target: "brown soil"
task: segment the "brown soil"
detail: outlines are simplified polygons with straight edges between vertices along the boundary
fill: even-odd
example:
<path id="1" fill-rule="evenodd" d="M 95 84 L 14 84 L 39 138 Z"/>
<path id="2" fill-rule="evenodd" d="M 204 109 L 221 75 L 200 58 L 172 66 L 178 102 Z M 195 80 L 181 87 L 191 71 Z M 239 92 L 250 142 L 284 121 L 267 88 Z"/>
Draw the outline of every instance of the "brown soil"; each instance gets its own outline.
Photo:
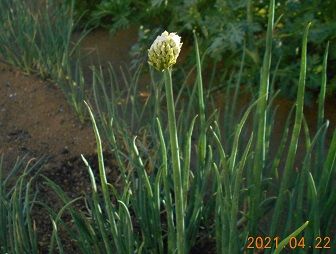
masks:
<path id="1" fill-rule="evenodd" d="M 15 161 L 17 157 L 27 154 L 31 157 L 39 157 L 46 154 L 50 157 L 49 162 L 55 166 L 59 166 L 61 162 L 68 160 L 70 158 L 77 157 L 81 154 L 91 154 L 94 152 L 95 142 L 92 131 L 88 123 L 82 125 L 69 105 L 60 89 L 54 85 L 47 82 L 44 82 L 33 76 L 28 76 L 13 68 L 3 64 L 0 64 L 0 94 L 1 98 L 0 107 L 0 154 L 4 154 L 5 158 L 5 169 Z"/>
<path id="2" fill-rule="evenodd" d="M 118 68 L 123 65 L 127 65 L 131 59 L 129 53 L 132 46 L 137 41 L 138 35 L 138 27 L 132 27 L 125 30 L 121 30 L 112 36 L 109 32 L 103 29 L 97 29 L 89 33 L 82 41 L 80 46 L 82 50 L 82 54 L 89 55 L 83 62 L 84 66 L 95 65 L 101 64 L 103 69 L 108 67 L 109 63 Z M 75 34 L 72 40 L 76 41 L 78 36 L 79 35 Z"/>
<path id="3" fill-rule="evenodd" d="M 80 155 L 84 154 L 91 160 L 95 151 L 95 142 L 92 130 L 89 123 L 81 124 L 69 105 L 60 89 L 54 85 L 40 80 L 36 77 L 25 75 L 16 69 L 0 63 L 0 95 L 1 99 L 0 106 L 0 154 L 4 156 L 4 167 L 5 174 L 11 170 L 17 158 L 28 154 L 27 160 L 46 156 L 47 160 L 42 169 L 42 173 L 57 183 L 68 193 L 72 193 L 71 197 L 80 195 L 88 187 L 86 170 L 80 159 Z M 45 210 L 37 209 L 33 212 L 33 216 L 36 221 L 39 237 L 39 244 L 42 250 L 48 245 L 50 239 L 51 225 Z M 57 208 L 57 199 L 50 190 L 42 187 L 40 191 L 40 198 Z"/>

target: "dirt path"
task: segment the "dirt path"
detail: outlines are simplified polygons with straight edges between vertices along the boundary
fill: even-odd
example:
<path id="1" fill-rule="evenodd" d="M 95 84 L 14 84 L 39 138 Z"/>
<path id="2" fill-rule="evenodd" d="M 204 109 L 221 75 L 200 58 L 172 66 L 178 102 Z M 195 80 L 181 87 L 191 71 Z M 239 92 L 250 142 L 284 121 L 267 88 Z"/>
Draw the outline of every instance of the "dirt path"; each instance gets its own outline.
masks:
<path id="1" fill-rule="evenodd" d="M 16 69 L 0 63 L 0 154 L 4 154 L 5 158 L 5 168 L 8 168 L 16 160 L 17 156 L 27 155 L 37 157 L 44 155 L 50 156 L 50 162 L 57 164 L 70 158 L 80 156 L 80 154 L 92 154 L 94 151 L 95 143 L 92 131 L 89 124 L 82 125 L 66 100 L 61 90 L 54 85 L 44 82 L 33 76 L 26 76 Z"/>

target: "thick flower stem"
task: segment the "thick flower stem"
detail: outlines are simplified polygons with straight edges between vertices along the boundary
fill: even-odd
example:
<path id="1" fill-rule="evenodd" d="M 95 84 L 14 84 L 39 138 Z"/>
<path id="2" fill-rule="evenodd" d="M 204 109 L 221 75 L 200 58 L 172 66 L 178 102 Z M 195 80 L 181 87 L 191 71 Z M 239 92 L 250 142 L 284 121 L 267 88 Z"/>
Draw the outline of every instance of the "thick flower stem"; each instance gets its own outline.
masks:
<path id="1" fill-rule="evenodd" d="M 168 114 L 168 120 L 170 141 L 171 153 L 172 156 L 173 174 L 174 189 L 176 210 L 176 225 L 177 233 L 176 237 L 177 241 L 177 254 L 185 254 L 185 231 L 184 222 L 183 199 L 183 193 L 181 175 L 181 171 L 179 153 L 179 149 L 177 133 L 175 113 L 174 103 L 173 96 L 172 83 L 171 68 L 164 70 L 165 85 L 167 106 Z"/>

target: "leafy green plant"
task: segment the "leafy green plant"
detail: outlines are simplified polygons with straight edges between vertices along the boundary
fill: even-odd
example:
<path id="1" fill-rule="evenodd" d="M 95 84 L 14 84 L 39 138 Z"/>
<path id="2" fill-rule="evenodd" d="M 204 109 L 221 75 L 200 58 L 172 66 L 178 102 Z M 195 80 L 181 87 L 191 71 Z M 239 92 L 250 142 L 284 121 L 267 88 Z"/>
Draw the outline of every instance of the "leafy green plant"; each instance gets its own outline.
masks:
<path id="1" fill-rule="evenodd" d="M 176 31 L 181 34 L 188 42 L 192 41 L 192 32 L 195 28 L 200 36 L 200 46 L 203 51 L 207 48 L 211 61 L 222 62 L 222 68 L 226 70 L 238 69 L 239 63 L 236 58 L 244 49 L 247 54 L 245 70 L 240 81 L 251 85 L 256 83 L 259 78 L 256 66 L 261 63 L 261 54 L 264 50 L 265 28 L 267 24 L 267 1 L 255 1 L 251 0 L 243 1 L 222 0 L 200 1 L 171 0 L 167 1 L 130 1 L 101 1 L 85 10 L 90 23 L 99 26 L 105 27 L 114 32 L 118 29 L 123 28 L 132 24 L 140 26 L 138 43 L 134 46 L 132 55 L 144 56 L 146 49 L 145 45 L 152 40 L 145 31 L 151 31 L 155 29 Z M 310 102 L 320 87 L 320 75 L 322 71 L 322 58 L 325 42 L 330 41 L 334 42 L 335 15 L 331 10 L 335 8 L 335 4 L 332 0 L 294 1 L 278 0 L 275 7 L 277 15 L 275 27 L 273 58 L 279 61 L 277 78 L 275 83 L 276 87 L 282 90 L 282 94 L 287 97 L 295 98 L 297 80 L 293 78 L 300 68 L 299 53 L 298 45 L 303 34 L 297 32 L 304 30 L 304 25 L 309 21 L 313 24 L 308 42 L 312 46 L 307 63 L 307 69 L 310 74 L 307 78 L 306 101 Z M 331 62 L 335 60 L 335 53 L 332 49 L 330 57 Z M 328 94 L 335 90 L 335 86 L 328 86 Z M 333 74 L 329 69 L 328 74 L 331 81 L 335 78 Z M 191 66 L 196 59 L 191 59 Z"/>

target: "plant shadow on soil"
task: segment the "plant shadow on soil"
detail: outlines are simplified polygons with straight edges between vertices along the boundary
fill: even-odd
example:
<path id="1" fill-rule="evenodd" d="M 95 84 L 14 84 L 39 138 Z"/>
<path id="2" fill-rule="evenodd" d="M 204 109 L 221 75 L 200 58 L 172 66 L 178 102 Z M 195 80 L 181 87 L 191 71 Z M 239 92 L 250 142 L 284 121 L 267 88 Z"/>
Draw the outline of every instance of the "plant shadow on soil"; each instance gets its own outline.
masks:
<path id="1" fill-rule="evenodd" d="M 87 170 L 79 155 L 83 154 L 97 173 L 96 144 L 90 122 L 81 123 L 59 88 L 50 82 L 42 81 L 34 75 L 26 75 L 14 68 L 0 62 L 0 120 L 0 154 L 4 154 L 4 169 L 8 171 L 14 164 L 18 156 L 28 155 L 27 160 L 33 157 L 38 158 L 44 155 L 48 156 L 48 161 L 43 167 L 41 173 L 56 182 L 72 198 L 90 194 L 90 184 Z M 97 61 L 107 66 L 108 57 L 114 58 L 114 64 L 121 64 L 123 56 L 129 61 L 127 54 L 131 46 L 135 31 L 131 29 L 130 31 L 122 32 L 118 34 L 107 43 L 107 34 L 100 32 L 92 33 L 83 43 L 87 50 L 100 48 L 99 50 L 104 57 Z M 36 209 L 33 215 L 40 235 L 39 244 L 43 254 L 49 242 L 52 227 L 50 219 L 44 209 Z M 112 183 L 118 183 L 118 172 L 114 158 L 106 152 L 105 157 L 108 176 Z M 202 239 L 202 244 L 195 246 L 192 250 L 192 254 L 203 253 L 215 253 L 215 239 Z M 60 203 L 52 192 L 42 185 L 39 190 L 41 198 L 45 198 L 47 202 L 59 208 Z M 278 121 L 283 123 L 292 104 L 288 101 L 278 100 L 280 112 Z M 332 129 L 336 122 L 336 115 L 334 109 L 334 102 L 332 101 L 326 106 L 326 115 L 330 120 Z M 316 121 L 316 107 L 312 108 L 306 108 L 308 125 Z M 72 242 L 64 235 L 66 253 L 78 253 Z M 282 124 L 276 126 L 275 140 L 279 140 L 282 132 Z M 84 204 L 79 202 L 78 207 L 83 208 Z M 222 98 L 217 106 L 222 107 Z M 124 40 L 126 44 L 119 43 Z M 246 104 L 246 99 L 241 102 Z M 93 59 L 87 65 L 92 64 Z M 131 36 L 132 40 L 127 40 Z M 125 48 L 120 49 L 121 45 Z"/>

